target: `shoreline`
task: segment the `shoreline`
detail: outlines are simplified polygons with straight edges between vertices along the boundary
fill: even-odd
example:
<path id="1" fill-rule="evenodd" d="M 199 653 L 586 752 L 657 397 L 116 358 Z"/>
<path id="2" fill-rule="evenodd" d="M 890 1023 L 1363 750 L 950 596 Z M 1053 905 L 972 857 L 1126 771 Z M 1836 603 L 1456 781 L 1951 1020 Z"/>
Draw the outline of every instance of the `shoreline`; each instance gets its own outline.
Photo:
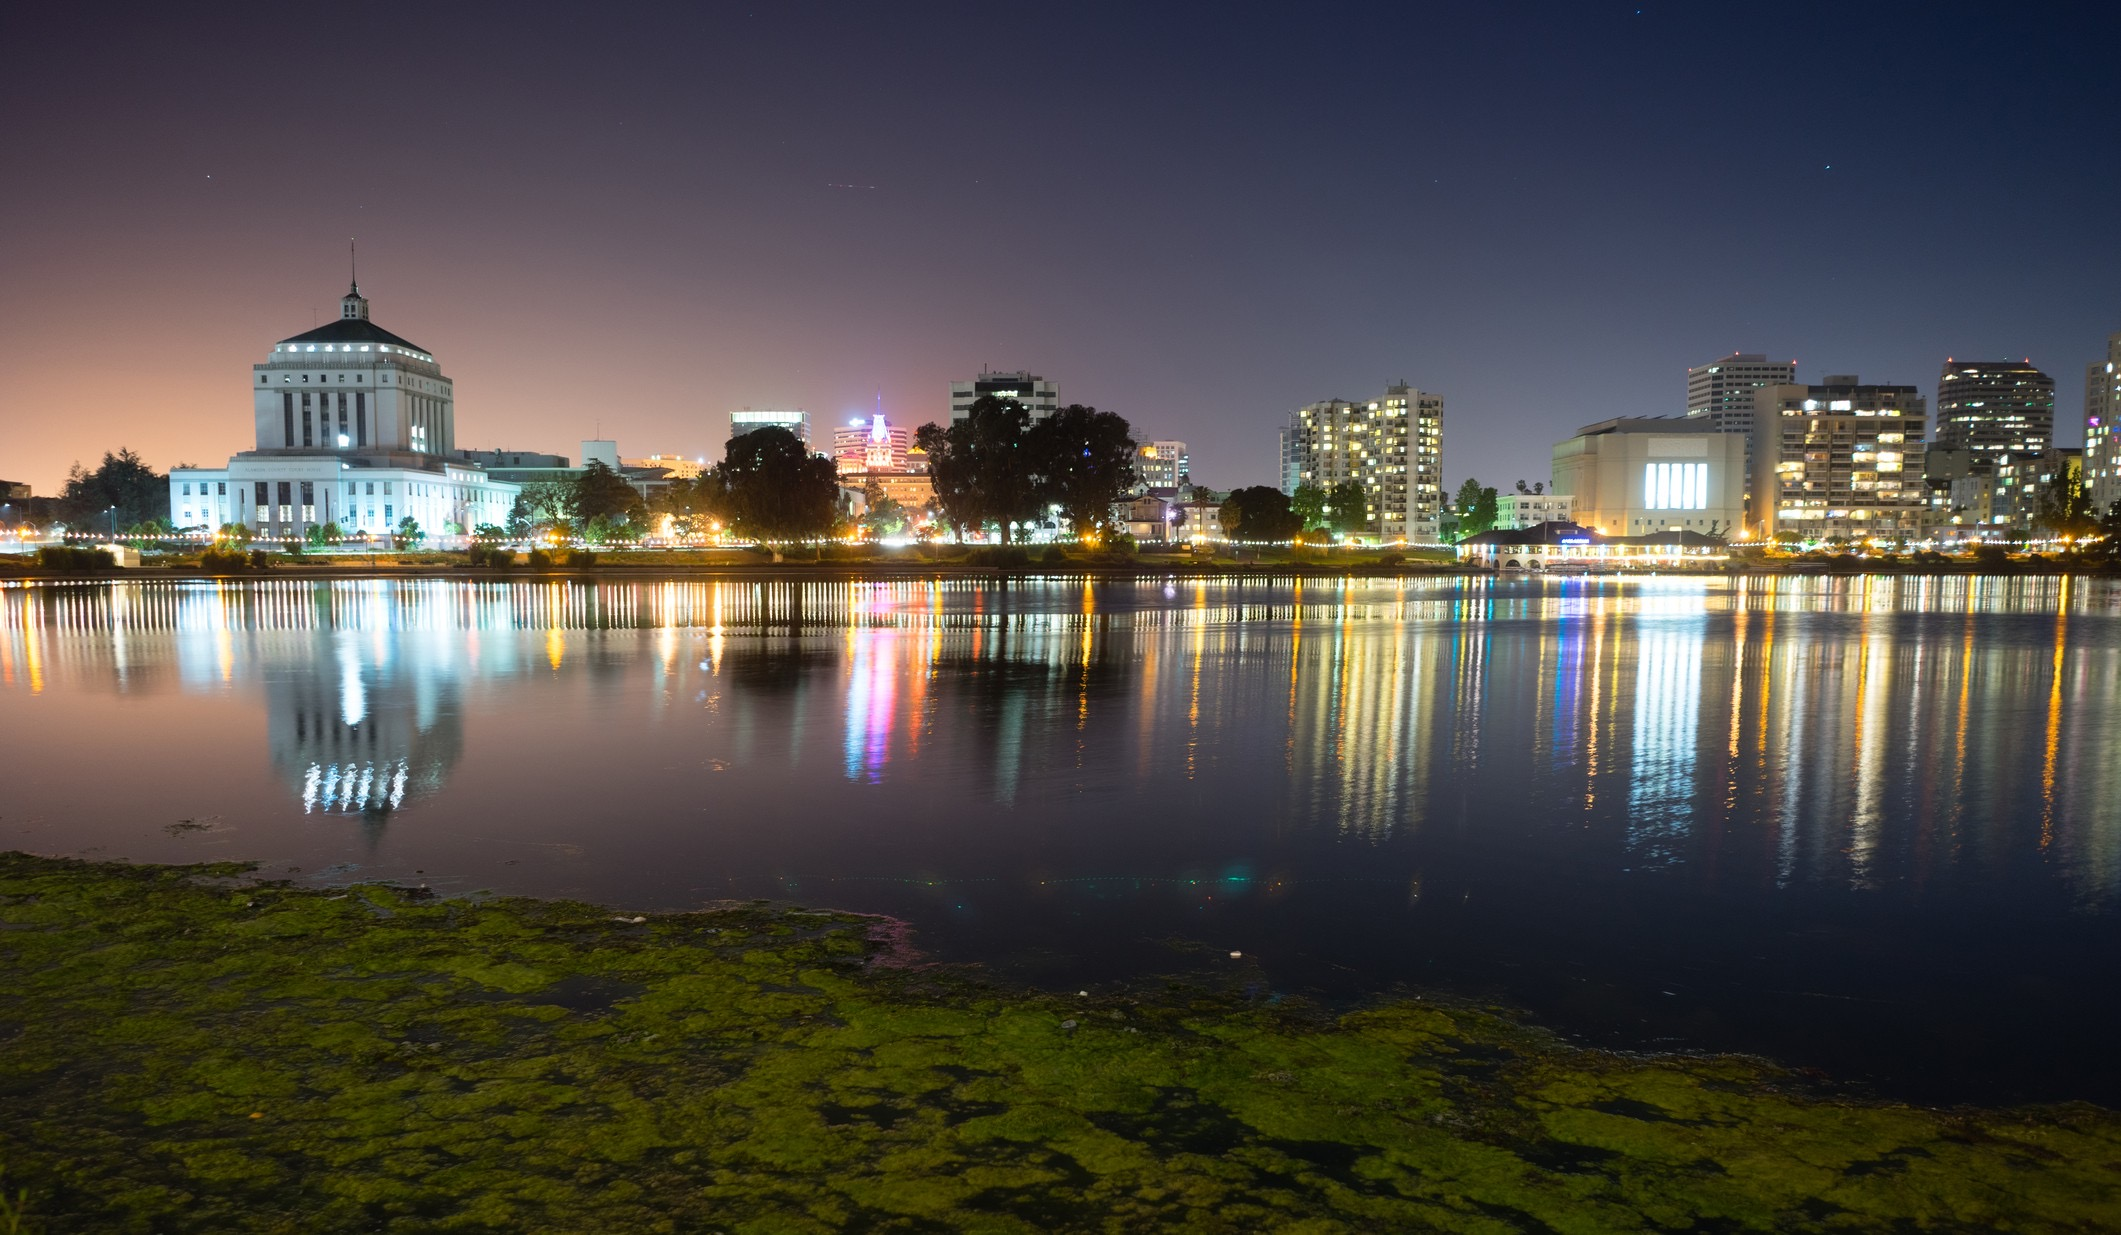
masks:
<path id="1" fill-rule="evenodd" d="M 263 878 L 253 864 L 136 865 L 0 854 L 0 951 L 15 979 L 0 990 L 0 1165 L 6 1190 L 28 1189 L 27 1218 L 55 1230 L 152 1225 L 160 1231 L 839 1228 L 901 1224 L 1002 1231 L 1304 1226 L 1311 1231 L 1529 1226 L 1669 1229 L 1680 1215 L 1736 1230 L 1921 1226 L 2094 1229 L 2121 1200 L 2121 1114 L 2090 1104 L 1946 1110 L 1849 1097 L 1760 1060 L 1729 1056 L 1624 1054 L 1580 1048 L 1491 1008 L 1417 994 L 1341 1014 L 1247 989 L 1245 973 L 1082 994 L 1007 988 L 958 968 L 899 965 L 877 919 L 759 903 L 659 915 L 533 898 L 449 899 L 373 883 L 314 889 Z"/>
<path id="2" fill-rule="evenodd" d="M 1909 577 L 1914 578 L 2121 578 L 2121 564 L 2091 567 L 2059 563 L 2012 563 L 2006 570 L 1969 564 L 1828 566 L 1811 563 L 1771 563 L 1691 569 L 1571 571 L 1502 571 L 1453 563 L 1201 562 L 1190 561 L 1103 563 L 1093 561 L 1000 565 L 957 562 L 672 562 L 600 561 L 586 566 L 472 566 L 459 562 L 350 563 L 288 561 L 257 570 L 219 572 L 178 565 L 71 571 L 14 566 L 0 559 L 0 582 L 159 582 L 394 579 L 449 579 L 484 582 L 694 579 L 809 580 L 939 580 L 1030 581 L 1054 579 L 1396 579 L 1591 580 L 1649 578 Z"/>

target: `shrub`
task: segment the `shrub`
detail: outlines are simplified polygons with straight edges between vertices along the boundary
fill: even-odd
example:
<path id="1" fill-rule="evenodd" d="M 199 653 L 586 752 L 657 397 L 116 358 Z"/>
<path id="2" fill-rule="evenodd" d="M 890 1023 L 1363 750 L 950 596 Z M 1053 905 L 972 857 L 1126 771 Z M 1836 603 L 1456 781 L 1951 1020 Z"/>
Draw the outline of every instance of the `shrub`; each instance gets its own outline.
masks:
<path id="1" fill-rule="evenodd" d="M 271 564 L 269 553 L 262 549 L 253 549 L 249 555 L 249 562 L 252 569 L 257 570 L 264 570 L 269 568 Z"/>
<path id="2" fill-rule="evenodd" d="M 253 556 L 238 550 L 225 550 L 210 548 L 201 554 L 201 569 L 209 573 L 224 574 L 245 572 L 251 568 Z"/>
<path id="3" fill-rule="evenodd" d="M 1030 561 L 1029 551 L 1021 546 L 982 546 L 975 549 L 966 558 L 970 564 L 979 566 L 1004 567 L 1028 565 Z"/>
<path id="4" fill-rule="evenodd" d="M 1387 567 L 1396 567 L 1402 565 L 1406 560 L 1405 554 L 1394 551 L 1383 554 L 1379 560 L 1381 565 Z"/>
<path id="5" fill-rule="evenodd" d="M 527 555 L 527 566 L 534 569 L 549 569 L 553 563 L 552 555 L 545 549 L 532 548 Z"/>
<path id="6" fill-rule="evenodd" d="M 1987 571 L 2007 570 L 2009 563 L 2009 554 L 2003 546 L 1991 544 L 1982 544 L 1975 547 L 1972 554 L 1972 560 L 1977 568 Z"/>
<path id="7" fill-rule="evenodd" d="M 515 552 L 510 548 L 503 546 L 474 543 L 467 548 L 466 557 L 468 565 L 475 567 L 513 567 L 515 560 Z"/>
<path id="8" fill-rule="evenodd" d="M 597 561 L 597 554 L 593 551 L 582 549 L 570 549 L 565 555 L 565 565 L 571 568 L 582 568 L 593 567 Z"/>
<path id="9" fill-rule="evenodd" d="M 36 562 L 41 568 L 69 572 L 102 571 L 116 569 L 111 551 L 70 546 L 48 546 L 37 550 Z"/>
<path id="10" fill-rule="evenodd" d="M 1049 565 L 1065 564 L 1067 560 L 1067 554 L 1064 548 L 1058 544 L 1051 544 L 1044 550 L 1039 559 L 1042 564 Z"/>

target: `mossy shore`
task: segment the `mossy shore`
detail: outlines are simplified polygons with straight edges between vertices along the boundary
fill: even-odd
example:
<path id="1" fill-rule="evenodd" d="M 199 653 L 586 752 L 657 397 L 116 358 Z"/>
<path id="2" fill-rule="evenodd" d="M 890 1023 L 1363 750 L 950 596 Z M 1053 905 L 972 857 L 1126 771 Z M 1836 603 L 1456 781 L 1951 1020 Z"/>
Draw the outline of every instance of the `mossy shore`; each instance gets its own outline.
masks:
<path id="1" fill-rule="evenodd" d="M 0 854 L 0 1185 L 28 1190 L 20 1229 L 43 1232 L 1354 1231 L 2111 1230 L 2121 1217 L 2121 1117 L 2094 1107 L 1946 1112 L 1829 1098 L 1753 1061 L 1589 1053 L 1482 1010 L 1410 1000 L 1335 1018 L 1204 986 L 1088 997 L 1006 993 L 945 971 L 895 967 L 875 920 L 757 906 L 645 918 L 583 903 L 437 899 L 380 885 L 320 890 L 250 880 L 247 867 L 105 865 Z"/>

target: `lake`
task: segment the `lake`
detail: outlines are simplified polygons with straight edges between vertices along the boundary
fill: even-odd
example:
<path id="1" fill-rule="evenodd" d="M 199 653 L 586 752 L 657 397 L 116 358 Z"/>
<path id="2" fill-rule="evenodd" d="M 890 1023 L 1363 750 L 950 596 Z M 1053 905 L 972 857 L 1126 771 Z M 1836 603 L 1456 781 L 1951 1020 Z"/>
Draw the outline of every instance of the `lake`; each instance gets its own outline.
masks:
<path id="1" fill-rule="evenodd" d="M 1620 1048 L 1748 1050 L 1900 1097 L 1981 1102 L 2083 1098 L 2121 1105 L 2121 1067 L 2110 1044 L 2121 988 L 2121 583 L 2047 577 L 795 581 L 741 578 L 606 582 L 290 581 L 0 585 L 0 848 L 150 861 L 259 860 L 272 875 L 326 883 L 386 877 L 436 889 L 574 896 L 639 910 L 760 896 L 903 917 L 929 957 L 981 963 L 1003 978 L 1073 988 L 1218 969 L 1273 995 L 1347 1003 L 1410 987 L 1501 1001 L 1579 1040 Z"/>

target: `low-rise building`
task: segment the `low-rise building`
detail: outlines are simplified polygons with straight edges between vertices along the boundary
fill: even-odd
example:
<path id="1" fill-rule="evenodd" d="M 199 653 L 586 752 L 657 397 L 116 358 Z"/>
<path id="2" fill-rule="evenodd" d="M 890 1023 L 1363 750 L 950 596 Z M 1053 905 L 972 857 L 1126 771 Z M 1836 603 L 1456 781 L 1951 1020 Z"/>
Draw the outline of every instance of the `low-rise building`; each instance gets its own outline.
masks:
<path id="1" fill-rule="evenodd" d="M 1456 548 L 1460 560 L 1502 571 L 1705 565 L 1728 557 L 1724 539 L 1685 529 L 1666 529 L 1635 536 L 1611 536 L 1572 522 L 1555 521 L 1521 529 L 1488 531 L 1463 539 Z"/>
<path id="2" fill-rule="evenodd" d="M 1177 539 L 1176 521 L 1178 516 L 1176 504 L 1156 496 L 1144 494 L 1115 504 L 1115 512 L 1127 533 L 1139 544 L 1165 544 Z"/>
<path id="3" fill-rule="evenodd" d="M 1707 417 L 1627 417 L 1593 423 L 1553 447 L 1549 494 L 1572 499 L 1571 521 L 1606 536 L 1632 536 L 1676 530 L 1729 537 L 1744 526 L 1746 441 L 1738 434 L 1718 431 Z"/>
<path id="4" fill-rule="evenodd" d="M 1573 522 L 1575 499 L 1573 494 L 1545 492 L 1517 492 L 1498 495 L 1495 530 L 1519 530 L 1550 522 Z"/>

